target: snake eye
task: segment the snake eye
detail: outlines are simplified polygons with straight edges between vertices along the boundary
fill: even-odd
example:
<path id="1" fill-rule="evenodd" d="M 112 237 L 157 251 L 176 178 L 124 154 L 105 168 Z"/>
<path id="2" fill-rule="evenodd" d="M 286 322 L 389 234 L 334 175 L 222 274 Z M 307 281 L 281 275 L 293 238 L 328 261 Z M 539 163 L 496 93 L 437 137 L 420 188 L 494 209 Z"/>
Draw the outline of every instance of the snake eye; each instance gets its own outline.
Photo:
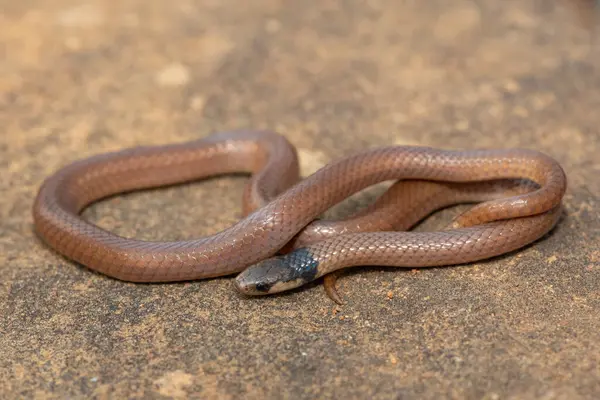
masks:
<path id="1" fill-rule="evenodd" d="M 256 283 L 255 287 L 257 291 L 262 292 L 268 292 L 270 288 L 270 285 L 265 282 L 258 282 L 260 283 Z"/>

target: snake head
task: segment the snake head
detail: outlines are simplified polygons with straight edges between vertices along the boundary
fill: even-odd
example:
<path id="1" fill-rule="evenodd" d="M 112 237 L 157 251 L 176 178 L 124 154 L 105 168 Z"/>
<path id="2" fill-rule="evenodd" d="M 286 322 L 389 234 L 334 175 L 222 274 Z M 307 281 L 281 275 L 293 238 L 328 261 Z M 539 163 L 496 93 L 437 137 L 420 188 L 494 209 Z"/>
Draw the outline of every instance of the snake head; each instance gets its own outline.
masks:
<path id="1" fill-rule="evenodd" d="M 296 288 L 317 278 L 318 276 L 318 263 L 307 248 L 302 248 L 293 251 L 285 255 L 273 257 L 262 261 L 249 267 L 238 275 L 235 280 L 236 288 L 242 293 L 248 295 L 263 295 L 277 293 Z"/>

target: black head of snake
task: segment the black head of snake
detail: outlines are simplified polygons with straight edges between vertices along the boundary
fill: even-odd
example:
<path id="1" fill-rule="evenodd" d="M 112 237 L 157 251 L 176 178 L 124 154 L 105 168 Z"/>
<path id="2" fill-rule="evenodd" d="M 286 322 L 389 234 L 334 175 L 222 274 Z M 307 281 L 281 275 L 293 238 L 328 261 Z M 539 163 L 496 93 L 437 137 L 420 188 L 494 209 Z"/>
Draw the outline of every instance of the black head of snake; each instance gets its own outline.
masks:
<path id="1" fill-rule="evenodd" d="M 317 278 L 319 262 L 315 260 L 309 250 L 305 248 L 299 248 L 287 254 L 266 259 L 249 267 L 238 275 L 235 280 L 235 285 L 240 292 L 249 295 L 256 295 L 277 293 L 298 287 Z"/>

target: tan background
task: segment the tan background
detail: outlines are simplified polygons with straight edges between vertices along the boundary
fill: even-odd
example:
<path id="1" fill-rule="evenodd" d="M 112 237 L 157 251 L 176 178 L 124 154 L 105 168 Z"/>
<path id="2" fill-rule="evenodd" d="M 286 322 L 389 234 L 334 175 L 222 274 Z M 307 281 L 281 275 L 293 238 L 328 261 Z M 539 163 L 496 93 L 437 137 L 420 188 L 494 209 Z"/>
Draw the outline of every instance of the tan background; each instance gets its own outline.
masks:
<path id="1" fill-rule="evenodd" d="M 339 398 L 503 398 L 590 399 L 600 396 L 600 236 L 598 227 L 600 183 L 600 83 L 598 34 L 588 29 L 591 13 L 578 14 L 568 2 L 523 0 L 438 1 L 357 0 L 308 2 L 275 0 L 127 1 L 0 0 L 0 373 L 1 398 L 185 398 Z M 565 219 L 551 235 L 518 253 L 475 265 L 412 272 L 398 269 L 357 269 L 340 280 L 340 287 L 349 304 L 338 308 L 326 298 L 319 283 L 287 295 L 248 300 L 237 295 L 229 278 L 183 284 L 132 285 L 99 276 L 54 254 L 34 237 L 30 212 L 36 190 L 47 175 L 68 162 L 89 155 L 131 146 L 194 140 L 215 131 L 246 127 L 275 129 L 299 146 L 305 174 L 333 159 L 365 147 L 395 143 L 451 148 L 532 147 L 549 153 L 563 164 L 569 177 Z M 148 239 L 179 239 L 215 232 L 238 219 L 244 179 L 233 177 L 110 199 L 86 210 L 86 217 L 120 234 Z M 433 230 L 451 211 L 426 222 Z"/>

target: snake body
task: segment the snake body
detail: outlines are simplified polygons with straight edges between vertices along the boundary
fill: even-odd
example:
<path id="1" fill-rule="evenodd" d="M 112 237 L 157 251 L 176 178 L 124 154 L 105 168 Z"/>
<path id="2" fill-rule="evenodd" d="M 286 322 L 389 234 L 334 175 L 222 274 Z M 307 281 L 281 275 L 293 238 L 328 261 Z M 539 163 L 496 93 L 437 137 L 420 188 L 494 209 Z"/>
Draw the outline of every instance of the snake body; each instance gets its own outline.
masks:
<path id="1" fill-rule="evenodd" d="M 169 145 L 140 147 L 102 154 L 74 162 L 60 169 L 43 182 L 34 203 L 33 215 L 36 232 L 51 247 L 66 257 L 108 276 L 131 282 L 168 282 L 200 279 L 240 273 L 234 282 L 239 291 L 250 295 L 273 293 L 299 286 L 333 271 L 356 265 L 426 266 L 449 265 L 481 260 L 520 248 L 538 239 L 551 230 L 558 220 L 562 198 L 566 189 L 566 177 L 562 168 L 554 159 L 540 152 L 522 149 L 457 151 L 410 146 L 394 146 L 368 149 L 335 161 L 304 179 L 300 178 L 297 150 L 284 136 L 268 131 L 234 131 L 214 134 L 196 141 Z M 176 184 L 218 175 L 239 172 L 249 173 L 251 177 L 244 193 L 243 205 L 244 217 L 228 228 L 211 236 L 181 241 L 144 241 L 119 236 L 82 219 L 81 212 L 89 205 L 108 196 L 130 191 Z M 399 181 L 371 207 L 344 221 L 318 221 L 320 215 L 349 196 L 376 183 L 391 180 Z M 438 232 L 398 232 L 414 223 L 425 214 L 443 206 L 466 201 L 483 201 L 458 217 L 449 228 Z"/>

